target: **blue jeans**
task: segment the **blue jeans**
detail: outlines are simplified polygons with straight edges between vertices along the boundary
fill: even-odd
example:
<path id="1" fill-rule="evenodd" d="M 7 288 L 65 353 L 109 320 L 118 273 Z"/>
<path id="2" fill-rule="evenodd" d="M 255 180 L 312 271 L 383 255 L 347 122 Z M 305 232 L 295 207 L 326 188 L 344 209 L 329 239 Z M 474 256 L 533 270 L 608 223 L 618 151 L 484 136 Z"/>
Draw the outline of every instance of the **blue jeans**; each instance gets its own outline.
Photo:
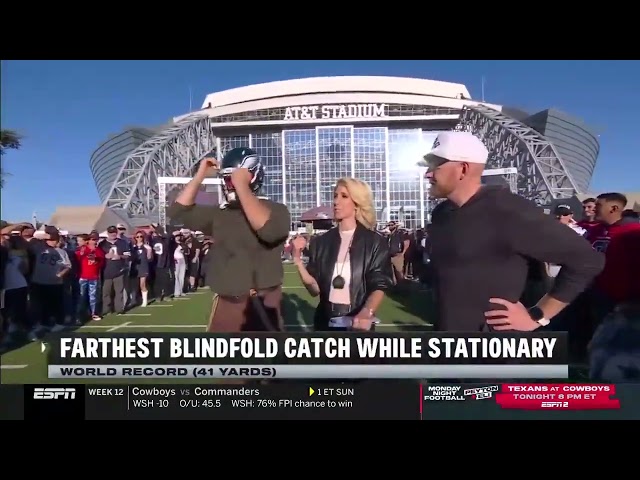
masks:
<path id="1" fill-rule="evenodd" d="M 91 315 L 96 315 L 97 311 L 97 300 L 98 296 L 99 280 L 92 280 L 80 279 L 79 282 L 78 316 L 81 316 L 84 310 L 85 302 L 88 295 L 88 301 Z"/>

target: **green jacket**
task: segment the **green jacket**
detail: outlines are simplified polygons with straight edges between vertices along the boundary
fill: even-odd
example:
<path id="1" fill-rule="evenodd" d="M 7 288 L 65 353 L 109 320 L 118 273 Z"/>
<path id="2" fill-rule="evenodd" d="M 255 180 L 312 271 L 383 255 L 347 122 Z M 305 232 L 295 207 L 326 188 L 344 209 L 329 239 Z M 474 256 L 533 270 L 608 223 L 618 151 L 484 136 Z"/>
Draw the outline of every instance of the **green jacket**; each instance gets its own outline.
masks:
<path id="1" fill-rule="evenodd" d="M 218 206 L 193 205 L 187 206 L 175 203 L 167 211 L 172 223 L 181 223 L 192 230 L 198 230 L 213 237 L 214 243 L 208 255 L 206 278 L 207 283 L 215 293 L 225 296 L 246 296 L 252 288 L 259 290 L 281 285 L 283 281 L 283 268 L 281 258 L 283 247 L 290 230 L 290 213 L 285 205 L 267 200 L 263 200 L 271 210 L 271 217 L 260 230 L 254 232 L 241 209 L 229 208 L 222 209 Z"/>

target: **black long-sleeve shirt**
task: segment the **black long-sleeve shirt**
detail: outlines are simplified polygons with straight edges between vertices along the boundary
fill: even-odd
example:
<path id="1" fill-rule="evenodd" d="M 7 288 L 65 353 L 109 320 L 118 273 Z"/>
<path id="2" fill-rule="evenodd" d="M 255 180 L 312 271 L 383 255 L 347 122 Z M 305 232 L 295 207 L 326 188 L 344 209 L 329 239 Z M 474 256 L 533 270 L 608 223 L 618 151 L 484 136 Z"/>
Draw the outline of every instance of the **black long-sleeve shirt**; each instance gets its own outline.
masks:
<path id="1" fill-rule="evenodd" d="M 557 300 L 568 303 L 577 297 L 604 267 L 604 256 L 591 248 L 590 244 L 572 230 L 561 224 L 534 204 L 502 187 L 485 186 L 461 208 L 447 200 L 434 209 L 430 234 L 432 247 L 431 258 L 433 263 L 438 310 L 437 329 L 443 331 L 486 331 L 485 311 L 501 307 L 489 303 L 489 298 L 502 298 L 515 303 L 519 300 L 525 288 L 530 259 L 562 265 L 561 269 L 549 294 Z"/>

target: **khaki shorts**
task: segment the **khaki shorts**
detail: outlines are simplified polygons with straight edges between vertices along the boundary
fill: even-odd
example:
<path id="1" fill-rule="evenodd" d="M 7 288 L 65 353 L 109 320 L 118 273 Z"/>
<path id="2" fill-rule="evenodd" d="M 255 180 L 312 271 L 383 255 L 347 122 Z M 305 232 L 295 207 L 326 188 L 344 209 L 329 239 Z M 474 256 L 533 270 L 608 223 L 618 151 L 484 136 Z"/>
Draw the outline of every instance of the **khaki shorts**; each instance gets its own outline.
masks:
<path id="1" fill-rule="evenodd" d="M 391 257 L 391 262 L 395 270 L 401 273 L 403 272 L 404 264 L 405 260 L 403 254 L 399 254 Z"/>

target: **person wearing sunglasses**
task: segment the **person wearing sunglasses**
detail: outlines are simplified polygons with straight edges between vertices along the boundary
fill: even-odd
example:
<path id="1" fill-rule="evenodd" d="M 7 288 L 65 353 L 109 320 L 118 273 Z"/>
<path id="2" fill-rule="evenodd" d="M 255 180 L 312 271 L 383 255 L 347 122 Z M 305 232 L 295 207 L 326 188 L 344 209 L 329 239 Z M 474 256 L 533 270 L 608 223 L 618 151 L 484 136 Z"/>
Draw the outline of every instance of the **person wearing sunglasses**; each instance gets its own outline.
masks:
<path id="1" fill-rule="evenodd" d="M 130 276 L 132 279 L 137 278 L 138 284 L 134 287 L 134 282 L 129 282 L 132 287 L 132 303 L 136 303 L 138 287 L 142 298 L 141 306 L 146 308 L 148 300 L 148 287 L 147 282 L 150 272 L 150 268 L 153 258 L 153 250 L 146 242 L 146 234 L 142 231 L 138 231 L 134 236 L 134 244 L 131 250 L 131 259 Z"/>

